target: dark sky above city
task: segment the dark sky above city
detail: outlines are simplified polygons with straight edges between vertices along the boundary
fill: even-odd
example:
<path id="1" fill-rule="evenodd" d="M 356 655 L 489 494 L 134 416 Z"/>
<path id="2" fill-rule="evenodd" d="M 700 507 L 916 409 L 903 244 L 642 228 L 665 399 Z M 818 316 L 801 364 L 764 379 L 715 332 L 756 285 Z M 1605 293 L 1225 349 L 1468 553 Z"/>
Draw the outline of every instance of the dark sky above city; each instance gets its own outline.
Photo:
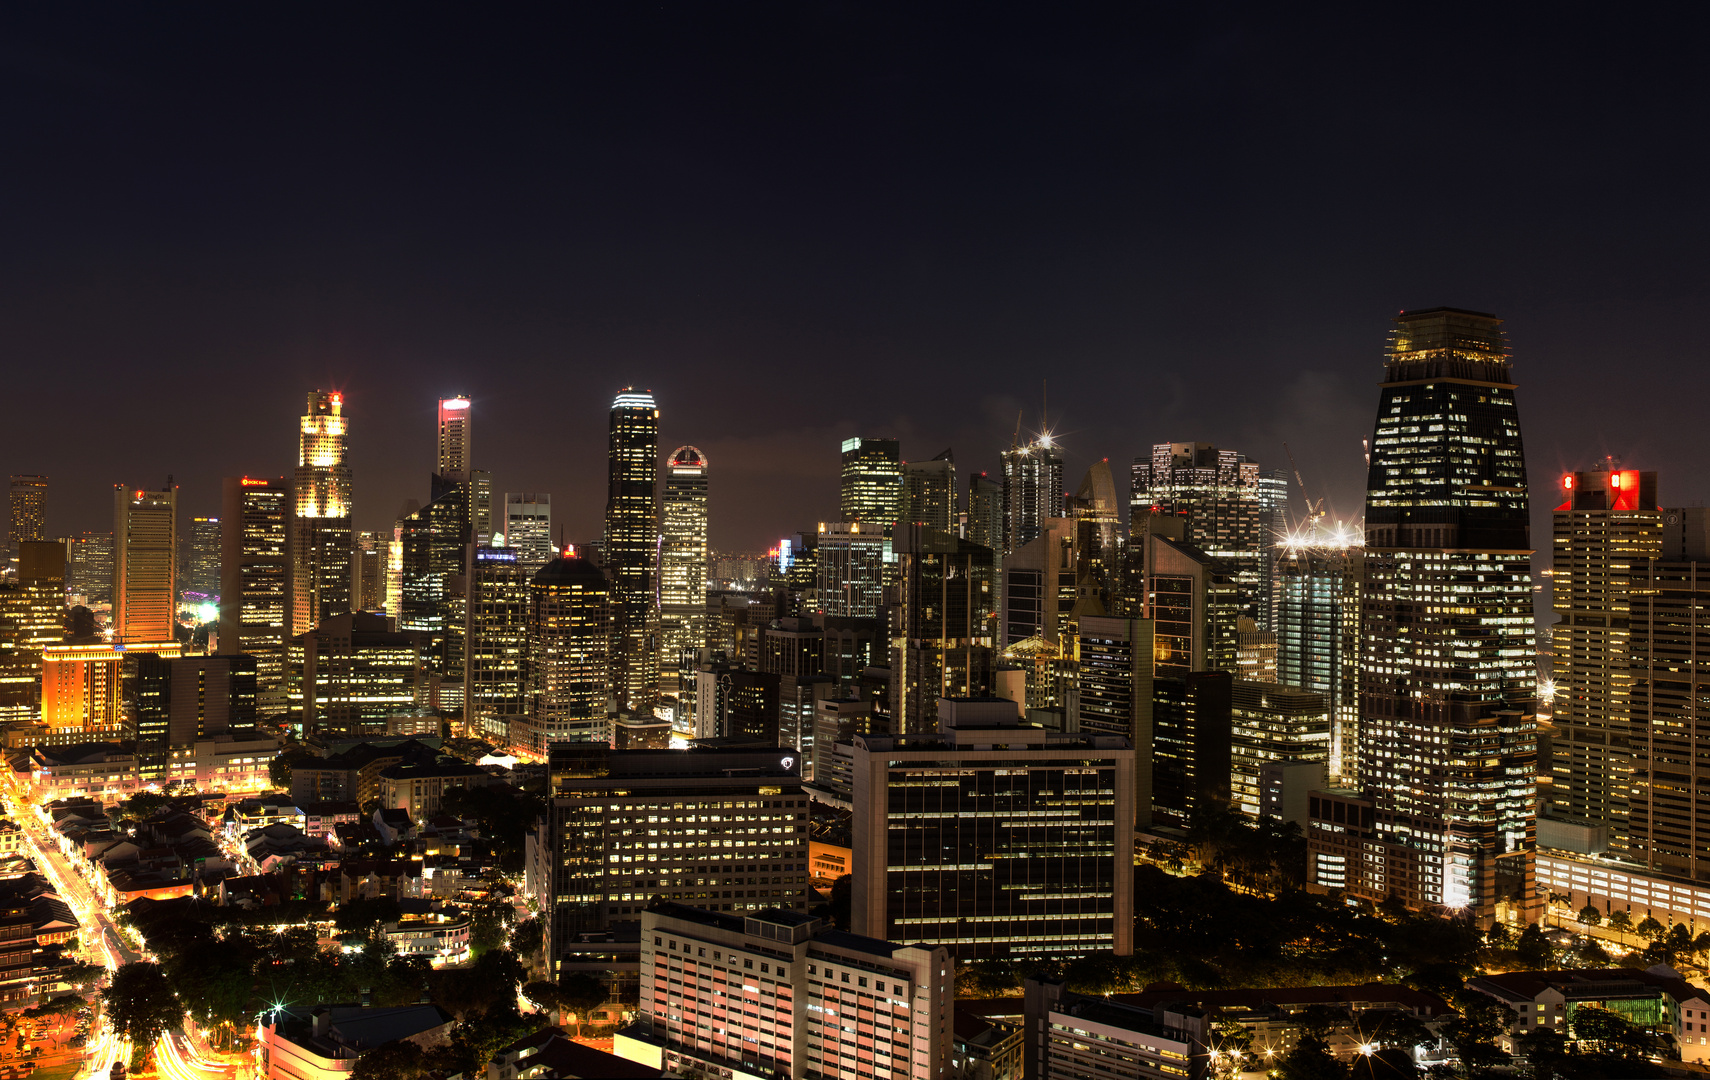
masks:
<path id="1" fill-rule="evenodd" d="M 1703 27 L 1691 8 L 1419 7 L 1016 5 L 670 4 L 491 7 L 11 5 L 0 19 L 0 351 L 5 371 L 0 467 L 51 475 L 49 533 L 111 528 L 110 484 L 157 485 L 175 474 L 186 513 L 217 512 L 220 476 L 289 473 L 305 391 L 324 385 L 347 393 L 358 528 L 386 528 L 404 499 L 427 497 L 436 397 L 464 391 L 475 400 L 475 458 L 502 491 L 548 491 L 569 539 L 597 537 L 605 498 L 605 427 L 612 392 L 629 383 L 652 388 L 662 407 L 662 451 L 693 442 L 711 458 L 713 546 L 754 549 L 835 514 L 839 439 L 892 434 L 914 458 L 953 448 L 961 473 L 994 468 L 1017 423 L 1038 430 L 1044 380 L 1073 486 L 1092 459 L 1124 465 L 1156 441 L 1211 441 L 1281 467 L 1288 442 L 1311 489 L 1345 519 L 1358 516 L 1388 317 L 1401 308 L 1459 305 L 1507 319 L 1534 485 L 1608 454 L 1660 473 L 1665 503 L 1701 503 L 1710 491 L 1705 438 L 1707 230 Z"/>

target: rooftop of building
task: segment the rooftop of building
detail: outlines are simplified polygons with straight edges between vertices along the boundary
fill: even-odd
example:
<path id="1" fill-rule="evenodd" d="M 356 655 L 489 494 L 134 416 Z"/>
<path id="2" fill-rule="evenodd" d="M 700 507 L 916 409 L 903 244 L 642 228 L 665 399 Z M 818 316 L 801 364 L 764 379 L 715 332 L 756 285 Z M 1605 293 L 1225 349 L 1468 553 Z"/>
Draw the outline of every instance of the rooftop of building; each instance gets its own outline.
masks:
<path id="1" fill-rule="evenodd" d="M 1164 1005 L 1186 1004 L 1207 1008 L 1265 1011 L 1318 1004 L 1341 1005 L 1360 1010 L 1392 1004 L 1402 1005 L 1426 1016 L 1436 1016 L 1447 1010 L 1447 1004 L 1437 995 L 1392 983 L 1367 983 L 1353 985 L 1253 989 L 1189 990 L 1171 986 L 1150 988 L 1142 993 L 1114 995 L 1113 1000 L 1141 1008 L 1153 1008 Z"/>
<path id="2" fill-rule="evenodd" d="M 110 742 L 92 742 L 59 746 L 40 746 L 33 748 L 32 754 L 36 762 L 45 767 L 60 767 L 104 763 L 116 757 L 132 757 L 133 751 L 129 744 Z"/>
<path id="3" fill-rule="evenodd" d="M 1694 998 L 1710 1000 L 1710 994 L 1688 982 L 1672 969 L 1661 964 L 1648 969 L 1624 968 L 1598 968 L 1507 972 L 1483 976 L 1472 981 L 1469 986 L 1508 1000 L 1531 1001 L 1547 990 L 1558 990 L 1569 1000 L 1599 1000 L 1624 997 L 1649 997 L 1661 991 L 1679 1001 Z"/>

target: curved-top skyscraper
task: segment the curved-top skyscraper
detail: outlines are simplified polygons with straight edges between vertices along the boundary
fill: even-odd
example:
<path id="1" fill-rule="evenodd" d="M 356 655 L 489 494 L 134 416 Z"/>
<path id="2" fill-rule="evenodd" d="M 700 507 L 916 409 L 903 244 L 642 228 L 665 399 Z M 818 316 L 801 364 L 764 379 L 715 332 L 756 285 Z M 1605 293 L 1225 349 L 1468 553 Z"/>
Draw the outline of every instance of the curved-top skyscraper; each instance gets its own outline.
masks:
<path id="1" fill-rule="evenodd" d="M 1498 860 L 1506 856 L 1528 895 L 1535 794 L 1536 657 L 1526 469 L 1511 365 L 1499 318 L 1474 312 L 1437 308 L 1399 314 L 1388 351 L 1368 475 L 1360 695 L 1360 780 L 1373 811 L 1366 855 L 1346 888 L 1372 897 L 1399 896 L 1412 906 L 1463 909 L 1487 924 L 1495 912 Z"/>
<path id="2" fill-rule="evenodd" d="M 610 414 L 608 499 L 604 543 L 605 566 L 612 579 L 613 642 L 611 687 L 619 708 L 642 712 L 651 710 L 656 700 L 659 668 L 658 607 L 655 577 L 659 545 L 657 473 L 659 413 L 651 393 L 630 387 L 617 394 Z"/>

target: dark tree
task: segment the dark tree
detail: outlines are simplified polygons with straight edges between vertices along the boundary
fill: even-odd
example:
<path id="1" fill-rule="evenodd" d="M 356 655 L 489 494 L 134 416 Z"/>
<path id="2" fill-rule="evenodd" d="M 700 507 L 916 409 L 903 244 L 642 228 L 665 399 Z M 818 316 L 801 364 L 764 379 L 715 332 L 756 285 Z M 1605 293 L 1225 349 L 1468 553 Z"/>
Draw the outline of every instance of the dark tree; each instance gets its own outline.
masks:
<path id="1" fill-rule="evenodd" d="M 181 1021 L 185 1013 L 160 965 L 147 962 L 137 962 L 121 966 L 115 971 L 108 986 L 100 991 L 108 1021 L 115 1030 L 138 1047 L 152 1047 L 160 1035 Z"/>
<path id="2" fill-rule="evenodd" d="M 345 933 L 361 933 L 387 922 L 394 922 L 401 918 L 402 912 L 396 900 L 389 897 L 356 898 L 340 905 L 334 913 L 334 922 L 337 929 Z"/>
<path id="3" fill-rule="evenodd" d="M 1458 1011 L 1439 1026 L 1440 1033 L 1454 1048 L 1466 1074 L 1472 1080 L 1491 1075 L 1498 1068 L 1509 1063 L 1511 1056 L 1497 1045 L 1497 1040 L 1512 1027 L 1515 1017 L 1514 1011 L 1495 999 L 1475 991 L 1463 991 L 1454 1001 Z"/>
<path id="4" fill-rule="evenodd" d="M 425 1053 L 420 1046 L 406 1040 L 397 1040 L 385 1044 L 359 1056 L 350 1074 L 351 1080 L 414 1080 L 426 1071 Z"/>
<path id="5" fill-rule="evenodd" d="M 602 980 L 590 974 L 579 972 L 570 975 L 561 980 L 558 987 L 558 998 L 561 1008 L 577 1016 L 578 1034 L 587 1020 L 587 1014 L 605 1002 L 609 996 L 607 988 Z"/>

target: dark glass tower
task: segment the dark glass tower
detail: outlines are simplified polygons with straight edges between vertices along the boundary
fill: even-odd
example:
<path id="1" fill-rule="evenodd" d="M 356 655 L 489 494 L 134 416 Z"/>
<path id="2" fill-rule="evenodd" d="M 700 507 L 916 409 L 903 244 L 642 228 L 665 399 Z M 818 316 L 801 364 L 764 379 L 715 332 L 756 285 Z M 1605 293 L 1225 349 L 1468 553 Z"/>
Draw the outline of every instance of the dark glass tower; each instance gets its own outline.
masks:
<path id="1" fill-rule="evenodd" d="M 610 682 L 619 710 L 651 711 L 657 694 L 659 657 L 656 573 L 659 544 L 658 491 L 658 411 L 651 393 L 627 388 L 617 395 L 610 414 L 609 479 L 604 558 L 612 581 L 613 647 Z"/>
<path id="2" fill-rule="evenodd" d="M 1439 307 L 1400 314 L 1391 338 L 1372 448 L 1368 484 L 1363 599 L 1363 659 L 1360 685 L 1361 779 L 1375 807 L 1375 836 L 1386 852 L 1374 886 L 1415 906 L 1439 905 L 1467 911 L 1486 924 L 1495 913 L 1497 859 L 1512 855 L 1529 892 L 1534 807 L 1536 669 L 1526 471 L 1513 381 L 1499 318 Z"/>

